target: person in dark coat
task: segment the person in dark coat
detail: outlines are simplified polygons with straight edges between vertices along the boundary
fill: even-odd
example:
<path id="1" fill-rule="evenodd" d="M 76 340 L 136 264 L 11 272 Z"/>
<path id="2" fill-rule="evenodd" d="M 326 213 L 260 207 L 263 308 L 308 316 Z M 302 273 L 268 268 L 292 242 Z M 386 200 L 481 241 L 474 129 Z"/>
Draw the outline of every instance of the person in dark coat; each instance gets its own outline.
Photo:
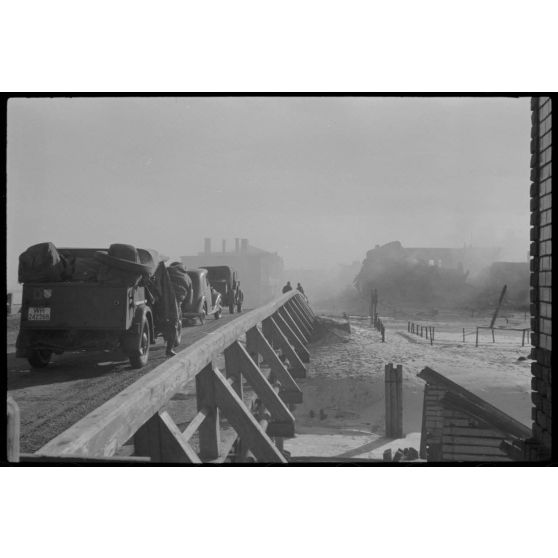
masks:
<path id="1" fill-rule="evenodd" d="M 306 300 L 308 300 L 306 296 L 303 288 L 299 281 L 297 284 L 297 291 L 301 293 Z"/>
<path id="2" fill-rule="evenodd" d="M 287 281 L 286 285 L 282 288 L 282 293 L 284 294 L 292 290 L 292 285 L 291 287 L 290 281 Z"/>

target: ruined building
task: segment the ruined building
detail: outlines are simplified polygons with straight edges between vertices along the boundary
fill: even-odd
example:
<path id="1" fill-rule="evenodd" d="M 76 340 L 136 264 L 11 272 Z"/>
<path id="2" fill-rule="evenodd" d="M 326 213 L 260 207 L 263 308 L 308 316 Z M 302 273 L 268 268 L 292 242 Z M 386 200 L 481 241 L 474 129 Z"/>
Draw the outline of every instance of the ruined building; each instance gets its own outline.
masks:
<path id="1" fill-rule="evenodd" d="M 222 241 L 222 251 L 212 251 L 210 238 L 206 238 L 204 242 L 204 251 L 194 256 L 184 256 L 180 258 L 182 262 L 188 269 L 206 266 L 227 265 L 238 272 L 241 288 L 244 294 L 244 307 L 251 307 L 257 306 L 269 301 L 281 293 L 284 264 L 282 258 L 276 253 L 272 253 L 249 245 L 248 240 L 236 238 L 234 251 L 226 251 L 226 240 Z"/>

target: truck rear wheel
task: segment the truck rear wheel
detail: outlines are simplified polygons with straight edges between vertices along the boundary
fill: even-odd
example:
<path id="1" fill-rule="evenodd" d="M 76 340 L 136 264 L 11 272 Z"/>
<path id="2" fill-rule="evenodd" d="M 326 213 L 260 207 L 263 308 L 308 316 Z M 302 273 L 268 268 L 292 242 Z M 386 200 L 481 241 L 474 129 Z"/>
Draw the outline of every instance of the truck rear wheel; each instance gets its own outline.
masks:
<path id="1" fill-rule="evenodd" d="M 38 349 L 40 350 L 33 350 L 31 354 L 28 358 L 28 361 L 33 368 L 45 368 L 49 363 L 52 355 L 52 351 L 48 350 Z"/>
<path id="2" fill-rule="evenodd" d="M 142 327 L 139 340 L 138 341 L 139 348 L 132 353 L 128 354 L 132 368 L 139 369 L 146 365 L 148 361 L 150 344 L 149 339 L 149 326 L 146 320 L 143 320 Z"/>

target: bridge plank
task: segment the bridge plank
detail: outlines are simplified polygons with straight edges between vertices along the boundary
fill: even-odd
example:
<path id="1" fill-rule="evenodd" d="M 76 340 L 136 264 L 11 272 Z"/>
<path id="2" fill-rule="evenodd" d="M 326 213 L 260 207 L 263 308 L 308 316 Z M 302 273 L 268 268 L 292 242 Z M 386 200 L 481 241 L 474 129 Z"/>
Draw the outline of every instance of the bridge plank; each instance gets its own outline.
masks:
<path id="1" fill-rule="evenodd" d="M 273 443 L 271 439 L 262 428 L 235 391 L 229 384 L 224 376 L 216 369 L 213 370 L 215 382 L 215 391 L 218 404 L 229 422 L 237 432 L 245 445 L 256 457 L 260 462 L 282 463 L 286 463 L 286 460 L 279 450 Z"/>

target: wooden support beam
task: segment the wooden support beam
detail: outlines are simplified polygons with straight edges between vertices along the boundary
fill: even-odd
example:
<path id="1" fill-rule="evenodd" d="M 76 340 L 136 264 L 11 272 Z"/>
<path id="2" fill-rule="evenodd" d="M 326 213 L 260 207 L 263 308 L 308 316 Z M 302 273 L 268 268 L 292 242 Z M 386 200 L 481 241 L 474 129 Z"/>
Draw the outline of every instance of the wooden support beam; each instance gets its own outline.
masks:
<path id="1" fill-rule="evenodd" d="M 187 443 L 200 427 L 207 416 L 209 409 L 207 408 L 202 408 L 188 424 L 186 428 L 182 433 L 182 437 Z"/>
<path id="2" fill-rule="evenodd" d="M 183 440 L 181 432 L 168 413 L 165 411 L 161 413 L 157 413 L 150 419 L 138 430 L 134 436 L 135 455 L 151 457 L 151 461 L 165 463 L 201 463 L 200 459 L 191 446 Z"/>
<path id="3" fill-rule="evenodd" d="M 241 363 L 244 376 L 253 388 L 263 405 L 270 413 L 274 430 L 280 429 L 281 436 L 288 437 L 294 437 L 295 429 L 295 421 L 294 417 L 262 372 L 256 365 L 246 350 L 241 344 L 237 342 L 231 346 L 230 350 L 237 353 L 237 358 Z M 281 426 L 275 425 L 280 422 Z"/>
<path id="4" fill-rule="evenodd" d="M 14 399 L 10 395 L 7 398 L 7 460 L 12 463 L 20 461 L 20 415 L 19 408 Z"/>
<path id="5" fill-rule="evenodd" d="M 28 454 L 24 453 L 20 455 L 20 462 L 39 463 L 50 463 L 84 465 L 90 464 L 95 465 L 101 464 L 114 465 L 125 465 L 144 464 L 153 462 L 150 457 L 127 456 L 95 457 L 89 457 L 81 455 L 74 456 L 70 455 L 56 456 L 35 454 Z"/>
<path id="6" fill-rule="evenodd" d="M 242 400 L 243 398 L 242 373 L 242 363 L 236 350 L 234 349 L 235 343 L 233 343 L 224 350 L 225 362 L 225 376 L 233 380 L 232 386 Z"/>
<path id="7" fill-rule="evenodd" d="M 258 422 L 248 409 L 237 393 L 229 384 L 224 376 L 215 368 L 213 371 L 216 397 L 219 406 L 229 422 L 238 433 L 246 446 L 256 457 L 260 462 L 281 463 L 286 463 L 286 460 L 279 450 L 273 443 L 271 439 L 261 427 Z"/>
<path id="8" fill-rule="evenodd" d="M 299 326 L 294 318 L 290 313 L 285 306 L 278 310 L 278 314 L 281 315 L 300 341 L 305 345 L 309 344 L 310 338 Z"/>
<path id="9" fill-rule="evenodd" d="M 269 325 L 274 342 L 279 346 L 290 363 L 293 377 L 298 378 L 302 378 L 306 377 L 306 369 L 303 363 L 273 318 L 271 317 L 266 319 L 263 323 Z"/>
<path id="10" fill-rule="evenodd" d="M 309 316 L 312 322 L 314 321 L 316 317 L 310 306 L 305 298 L 301 296 L 296 296 L 292 298 L 294 299 L 292 300 L 296 300 Z"/>
<path id="11" fill-rule="evenodd" d="M 258 352 L 269 365 L 274 378 L 278 380 L 281 384 L 280 397 L 287 403 L 301 403 L 303 396 L 302 391 L 289 372 L 277 355 L 272 347 L 260 330 L 255 327 L 247 332 L 247 339 L 250 337 L 257 346 Z"/>
<path id="12" fill-rule="evenodd" d="M 300 298 L 301 297 L 294 297 L 290 300 L 292 300 L 294 304 L 298 306 L 298 307 L 305 316 L 309 322 L 312 327 L 315 317 L 311 312 L 308 307 Z"/>
<path id="13" fill-rule="evenodd" d="M 297 305 L 291 300 L 290 300 L 285 304 L 284 308 L 286 308 L 299 327 L 304 333 L 309 343 L 312 336 L 312 327 L 310 323 L 303 314 Z"/>
<path id="14" fill-rule="evenodd" d="M 303 343 L 298 337 L 280 313 L 278 311 L 273 318 L 289 342 L 294 348 L 301 361 L 305 363 L 310 363 L 310 354 Z"/>
<path id="15" fill-rule="evenodd" d="M 220 453 L 220 416 L 215 394 L 213 372 L 213 363 L 204 367 L 196 377 L 196 388 L 197 408 L 200 413 L 205 411 L 205 418 L 199 427 L 199 438 L 200 458 L 204 461 L 210 461 L 218 458 Z"/>

